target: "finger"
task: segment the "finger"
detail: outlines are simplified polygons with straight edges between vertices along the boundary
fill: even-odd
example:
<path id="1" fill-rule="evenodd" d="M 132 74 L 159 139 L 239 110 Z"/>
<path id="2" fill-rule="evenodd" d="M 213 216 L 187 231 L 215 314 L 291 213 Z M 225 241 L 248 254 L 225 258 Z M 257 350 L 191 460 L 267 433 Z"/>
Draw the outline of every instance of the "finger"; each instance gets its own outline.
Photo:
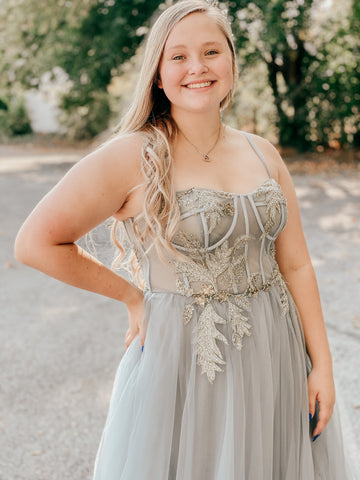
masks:
<path id="1" fill-rule="evenodd" d="M 312 419 L 315 413 L 316 403 L 316 392 L 311 389 L 309 389 L 308 395 L 309 409 L 309 413 L 311 416 Z"/>
<path id="2" fill-rule="evenodd" d="M 142 347 L 144 345 L 145 341 L 145 334 L 144 327 L 142 326 L 140 326 L 139 333 L 140 346 Z"/>
<path id="3" fill-rule="evenodd" d="M 329 403 L 323 402 L 319 402 L 319 419 L 315 428 L 313 432 L 313 438 L 322 433 L 329 421 L 332 415 L 333 411 L 333 405 Z"/>
<path id="4" fill-rule="evenodd" d="M 135 337 L 138 334 L 139 330 L 139 328 L 137 327 L 132 327 L 130 326 L 127 331 L 126 333 L 126 337 L 127 336 Z"/>
<path id="5" fill-rule="evenodd" d="M 132 342 L 136 335 L 137 334 L 133 334 L 135 333 L 128 331 L 125 338 L 125 342 L 126 350 Z"/>

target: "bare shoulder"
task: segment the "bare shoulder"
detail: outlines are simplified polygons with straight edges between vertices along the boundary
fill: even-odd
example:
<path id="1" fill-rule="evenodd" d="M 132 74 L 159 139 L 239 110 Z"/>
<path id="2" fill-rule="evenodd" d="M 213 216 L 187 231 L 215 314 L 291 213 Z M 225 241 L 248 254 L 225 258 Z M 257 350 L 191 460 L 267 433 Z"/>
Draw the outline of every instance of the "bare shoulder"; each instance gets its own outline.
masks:
<path id="1" fill-rule="evenodd" d="M 247 132 L 246 134 L 249 136 L 257 148 L 259 152 L 263 155 L 270 169 L 273 178 L 278 181 L 280 177 L 281 171 L 286 168 L 282 159 L 277 149 L 271 142 L 264 138 L 256 134 Z M 248 144 L 247 140 L 245 140 L 243 131 L 231 128 L 228 127 L 237 144 L 244 146 L 246 143 Z M 250 145 L 247 145 L 250 149 Z"/>
<path id="2" fill-rule="evenodd" d="M 254 141 L 258 148 L 260 149 L 269 165 L 270 168 L 273 174 L 273 178 L 279 183 L 282 188 L 283 192 L 288 200 L 288 202 L 297 203 L 296 193 L 292 177 L 285 163 L 277 149 L 267 140 L 257 135 L 251 134 Z"/>
<path id="3" fill-rule="evenodd" d="M 268 140 L 256 134 L 251 133 L 250 135 L 255 144 L 263 155 L 265 159 L 268 164 L 273 176 L 275 180 L 279 181 L 281 175 L 281 171 L 284 169 L 285 165 L 277 148 Z"/>
<path id="4" fill-rule="evenodd" d="M 77 162 L 67 173 L 38 204 L 30 215 L 22 228 L 22 235 L 26 236 L 31 234 L 39 242 L 47 242 L 53 244 L 59 244 L 72 243 L 121 209 L 126 202 L 129 190 L 139 180 L 140 172 L 142 142 L 141 135 L 131 135 L 115 137 Z"/>
<path id="5" fill-rule="evenodd" d="M 97 166 L 96 170 L 100 169 L 102 176 L 107 177 L 109 181 L 116 179 L 119 187 L 123 190 L 129 190 L 134 186 L 141 181 L 141 152 L 143 144 L 143 137 L 137 133 L 131 133 L 131 134 L 115 136 L 106 142 L 88 155 L 82 160 L 89 165 L 93 164 Z"/>

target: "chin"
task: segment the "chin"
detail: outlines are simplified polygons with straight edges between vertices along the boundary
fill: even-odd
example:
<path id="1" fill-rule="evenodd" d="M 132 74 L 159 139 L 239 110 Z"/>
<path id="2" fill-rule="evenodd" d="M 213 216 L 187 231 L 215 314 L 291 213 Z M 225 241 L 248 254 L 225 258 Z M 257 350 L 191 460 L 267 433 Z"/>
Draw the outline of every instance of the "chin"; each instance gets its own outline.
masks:
<path id="1" fill-rule="evenodd" d="M 217 110 L 220 110 L 220 100 L 218 104 L 213 102 L 209 103 L 192 102 L 185 105 L 183 104 L 173 104 L 172 110 L 187 112 L 188 113 L 209 114 Z"/>

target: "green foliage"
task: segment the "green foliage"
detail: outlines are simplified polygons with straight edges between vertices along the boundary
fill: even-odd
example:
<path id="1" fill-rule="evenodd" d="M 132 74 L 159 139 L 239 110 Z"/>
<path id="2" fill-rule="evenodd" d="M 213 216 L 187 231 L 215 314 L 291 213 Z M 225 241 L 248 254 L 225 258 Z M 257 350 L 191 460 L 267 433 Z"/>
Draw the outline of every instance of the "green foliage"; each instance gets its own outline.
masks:
<path id="1" fill-rule="evenodd" d="M 91 6 L 96 0 L 0 0 L 0 92 L 6 92 L 7 97 L 16 97 L 22 94 L 29 88 L 35 88 L 39 86 L 41 77 L 44 73 L 53 70 L 53 67 L 59 65 L 59 61 L 67 45 L 71 45 L 73 40 L 72 31 L 86 17 Z M 8 120 L 3 120 L 3 132 L 9 131 Z"/>
<path id="2" fill-rule="evenodd" d="M 87 97 L 80 97 L 78 91 L 74 90 L 63 98 L 62 107 L 67 115 L 63 115 L 62 122 L 67 128 L 67 133 L 69 137 L 75 140 L 81 140 L 93 137 L 106 129 L 111 112 L 109 104 L 109 96 L 106 92 L 93 90 Z"/>
<path id="3" fill-rule="evenodd" d="M 232 108 L 226 111 L 224 117 L 225 123 L 229 123 L 235 128 L 242 129 L 244 125 L 256 134 L 264 136 L 276 143 L 278 136 L 278 132 L 276 126 L 277 115 L 272 90 L 268 83 L 266 73 L 266 65 L 263 63 L 258 63 L 247 67 L 247 68 L 241 72 Z"/>
<path id="4" fill-rule="evenodd" d="M 25 108 L 23 98 L 14 98 L 16 99 L 8 100 L 4 99 L 0 100 L 2 107 L 0 110 L 0 137 L 9 137 L 28 134 L 32 132 L 30 121 Z"/>
<path id="5" fill-rule="evenodd" d="M 220 7 L 226 8 L 231 16 L 236 44 L 239 53 L 240 89 L 236 96 L 232 114 L 227 114 L 234 125 L 253 125 L 258 132 L 273 137 L 276 132 L 280 144 L 295 146 L 301 150 L 321 145 L 359 145 L 360 54 L 360 0 L 336 2 L 324 9 L 318 0 L 229 0 L 220 3 Z M 95 135 L 106 128 L 111 112 L 111 99 L 106 91 L 111 79 L 124 73 L 123 65 L 134 56 L 146 33 L 156 9 L 165 7 L 159 0 L 0 0 L 0 92 L 5 92 L 9 98 L 18 97 L 26 89 L 39 86 L 41 75 L 57 66 L 64 67 L 72 82 L 72 88 L 62 100 L 63 120 L 73 138 L 83 138 Z M 20 120 L 22 113 L 5 114 L 4 107 L 0 106 L 0 119 L 3 131 L 9 128 L 11 114 Z"/>
<path id="6" fill-rule="evenodd" d="M 73 43 L 67 45 L 67 50 L 62 60 L 63 66 L 73 80 L 79 80 L 77 87 L 85 89 L 88 84 L 94 89 L 105 89 L 110 82 L 113 68 L 115 70 L 133 56 L 145 35 L 150 18 L 161 2 L 157 0 L 124 0 L 120 1 L 110 0 L 98 0 L 90 9 L 88 14 L 77 28 L 73 30 Z"/>
<path id="7" fill-rule="evenodd" d="M 306 107 L 307 91 L 305 87 L 305 78 L 314 54 L 305 46 L 309 39 L 310 14 L 313 0 L 293 0 L 285 2 L 281 0 L 255 0 L 251 2 L 239 0 L 229 3 L 229 11 L 233 18 L 233 27 L 237 44 L 244 67 L 259 62 L 266 63 L 268 82 L 272 89 L 277 113 L 277 125 L 279 133 L 279 140 L 282 145 L 295 145 L 302 150 L 309 147 L 310 140 L 308 135 L 306 118 L 308 114 Z"/>
<path id="8" fill-rule="evenodd" d="M 88 14 L 89 9 L 95 0 L 1 0 L 0 5 L 0 86 L 11 89 L 20 87 L 36 87 L 42 74 L 57 65 L 66 45 L 71 45 L 73 40 L 71 32 Z"/>
<path id="9" fill-rule="evenodd" d="M 328 143 L 332 146 L 337 147 L 354 144 L 359 146 L 360 116 L 360 59 L 359 50 L 360 42 L 356 44 L 354 36 L 350 34 L 350 26 L 348 21 L 338 29 L 332 28 L 333 34 L 327 38 L 319 50 L 317 58 L 312 64 L 309 70 L 307 108 L 309 112 L 308 122 L 311 133 L 311 139 L 318 144 L 323 145 Z"/>
<path id="10" fill-rule="evenodd" d="M 67 112 L 69 117 L 66 123 L 70 127 L 71 135 L 75 138 L 82 138 L 95 135 L 106 128 L 110 115 L 109 99 L 106 93 L 106 89 L 110 82 L 113 75 L 120 70 L 122 65 L 133 56 L 144 37 L 152 14 L 160 4 L 160 0 L 127 0 L 123 1 L 105 0 L 99 0 L 93 4 L 89 10 L 88 14 L 76 28 L 72 29 L 72 43 L 68 44 L 60 60 L 61 64 L 70 76 L 74 84 L 69 94 L 64 98 L 63 107 Z"/>
<path id="11" fill-rule="evenodd" d="M 314 0 L 255 0 L 251 2 L 239 0 L 229 2 L 229 11 L 233 18 L 233 26 L 242 64 L 245 69 L 258 62 L 266 64 L 268 81 L 272 89 L 277 113 L 277 123 L 279 134 L 279 142 L 283 145 L 295 145 L 300 150 L 308 149 L 318 144 L 334 144 L 335 137 L 340 144 L 350 144 L 356 139 L 359 128 L 358 112 L 359 68 L 359 26 L 360 0 L 354 0 L 350 22 L 343 13 L 349 10 L 349 2 L 345 1 L 340 5 L 335 4 L 325 10 L 321 3 Z"/>

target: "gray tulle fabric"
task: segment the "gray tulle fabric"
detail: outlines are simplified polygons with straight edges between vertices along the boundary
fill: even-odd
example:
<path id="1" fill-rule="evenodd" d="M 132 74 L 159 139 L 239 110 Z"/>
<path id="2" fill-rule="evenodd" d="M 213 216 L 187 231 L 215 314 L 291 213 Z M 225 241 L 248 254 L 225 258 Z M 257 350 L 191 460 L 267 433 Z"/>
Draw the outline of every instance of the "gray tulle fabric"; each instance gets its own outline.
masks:
<path id="1" fill-rule="evenodd" d="M 279 184 L 272 178 L 266 162 L 248 134 L 248 140 L 263 162 L 269 177 L 252 193 L 238 194 L 196 187 L 176 193 L 182 216 L 173 242 L 189 261 L 169 259 L 168 264 L 163 264 L 147 242 L 140 243 L 135 236 L 132 217 L 123 223 L 128 241 L 139 263 L 146 286 L 144 292 L 144 320 L 146 327 L 146 339 L 143 353 L 137 335 L 122 357 L 116 376 L 108 415 L 95 464 L 94 480 L 346 480 L 347 476 L 337 410 L 319 438 L 313 443 L 308 409 L 307 374 L 311 367 L 307 355 L 298 311 L 276 262 L 274 242 L 287 222 L 287 204 Z"/>

